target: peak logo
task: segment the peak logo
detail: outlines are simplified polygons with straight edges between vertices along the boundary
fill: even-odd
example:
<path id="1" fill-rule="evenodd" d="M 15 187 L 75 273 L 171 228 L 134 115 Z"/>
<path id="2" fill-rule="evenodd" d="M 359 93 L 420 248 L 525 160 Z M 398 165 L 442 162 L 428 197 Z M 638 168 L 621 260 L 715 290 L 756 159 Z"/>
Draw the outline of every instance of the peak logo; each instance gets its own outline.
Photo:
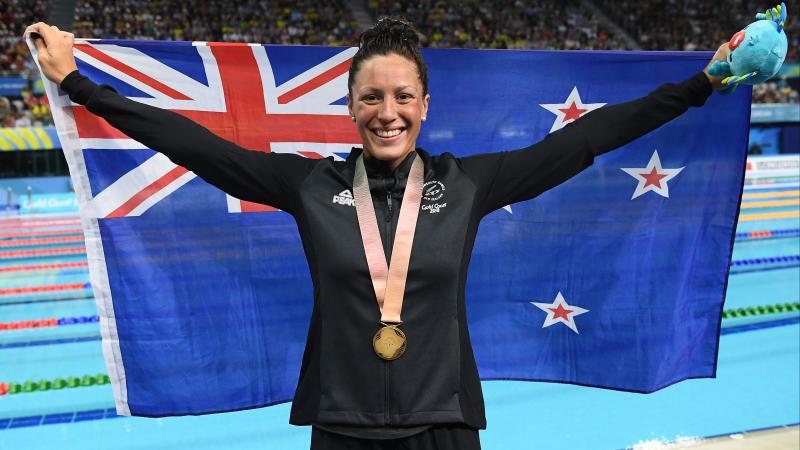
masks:
<path id="1" fill-rule="evenodd" d="M 353 195 L 349 189 L 345 189 L 338 194 L 333 196 L 332 203 L 337 204 L 348 206 L 355 206 L 354 201 Z"/>

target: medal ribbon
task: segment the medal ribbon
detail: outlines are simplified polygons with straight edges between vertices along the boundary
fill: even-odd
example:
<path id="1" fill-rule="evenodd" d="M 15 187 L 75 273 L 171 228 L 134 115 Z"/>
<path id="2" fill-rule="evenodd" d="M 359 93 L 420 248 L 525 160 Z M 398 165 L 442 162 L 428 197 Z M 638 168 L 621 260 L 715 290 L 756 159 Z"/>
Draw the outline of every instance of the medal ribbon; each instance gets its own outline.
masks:
<path id="1" fill-rule="evenodd" d="M 371 278 L 381 315 L 381 322 L 402 323 L 400 317 L 413 239 L 422 196 L 423 178 L 423 161 L 418 155 L 414 156 L 401 205 L 392 251 L 390 264 L 387 268 L 385 251 L 382 244 L 362 153 L 357 159 L 353 183 L 353 192 L 358 221 Z"/>

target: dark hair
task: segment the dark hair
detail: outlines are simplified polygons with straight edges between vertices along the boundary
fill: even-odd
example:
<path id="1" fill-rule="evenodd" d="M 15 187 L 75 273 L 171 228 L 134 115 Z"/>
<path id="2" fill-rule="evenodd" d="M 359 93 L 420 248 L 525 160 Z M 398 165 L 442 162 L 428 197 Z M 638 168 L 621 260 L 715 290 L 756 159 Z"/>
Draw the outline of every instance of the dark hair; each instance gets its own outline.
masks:
<path id="1" fill-rule="evenodd" d="M 428 93 L 427 67 L 423 59 L 420 49 L 420 36 L 416 29 L 405 19 L 397 17 L 383 17 L 371 28 L 362 33 L 359 40 L 359 48 L 354 56 L 350 67 L 348 81 L 348 90 L 352 95 L 352 88 L 356 75 L 364 61 L 375 55 L 397 54 L 406 58 L 416 64 L 419 79 L 423 88 L 423 96 Z"/>

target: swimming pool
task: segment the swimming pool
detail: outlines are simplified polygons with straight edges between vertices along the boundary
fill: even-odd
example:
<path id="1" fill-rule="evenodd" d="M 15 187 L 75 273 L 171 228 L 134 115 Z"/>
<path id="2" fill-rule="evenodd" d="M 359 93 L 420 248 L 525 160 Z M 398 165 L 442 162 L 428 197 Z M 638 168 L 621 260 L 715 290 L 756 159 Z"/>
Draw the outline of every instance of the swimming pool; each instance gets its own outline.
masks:
<path id="1" fill-rule="evenodd" d="M 713 436 L 800 423 L 800 313 L 797 308 L 800 297 L 800 178 L 784 178 L 776 182 L 746 186 L 726 300 L 717 378 L 685 381 L 652 394 L 644 395 L 559 384 L 498 381 L 483 382 L 488 426 L 480 435 L 484 449 L 608 449 L 632 447 L 649 448 L 662 441 Z M 288 426 L 289 404 L 225 414 L 157 419 L 115 417 L 111 388 L 104 376 L 105 370 L 79 222 L 71 216 L 0 216 L 0 377 L 0 390 L 14 390 L 0 396 L 0 449 L 155 449 L 159 448 L 308 449 L 310 428 Z"/>

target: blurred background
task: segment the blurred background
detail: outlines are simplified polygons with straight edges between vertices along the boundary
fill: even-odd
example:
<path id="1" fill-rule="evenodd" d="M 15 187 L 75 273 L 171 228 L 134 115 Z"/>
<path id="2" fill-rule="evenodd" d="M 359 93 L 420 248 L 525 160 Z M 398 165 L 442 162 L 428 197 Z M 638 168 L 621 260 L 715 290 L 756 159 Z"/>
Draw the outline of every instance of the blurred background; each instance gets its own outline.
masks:
<path id="1" fill-rule="evenodd" d="M 117 0 L 64 1 L 0 0 L 0 223 L 0 449 L 55 448 L 247 448 L 308 449 L 309 429 L 288 426 L 288 405 L 212 416 L 160 419 L 116 418 L 100 346 L 97 314 L 91 292 L 77 206 L 41 80 L 21 35 L 27 25 L 42 20 L 86 38 L 105 38 L 216 41 L 316 45 L 356 45 L 359 33 L 384 15 L 402 15 L 419 27 L 425 47 L 557 50 L 645 50 L 712 51 L 753 20 L 753 14 L 775 4 L 756 1 L 622 0 L 496 1 L 276 0 L 199 1 Z M 538 383 L 484 382 L 490 428 L 480 434 L 485 449 L 697 448 L 800 448 L 800 326 L 800 82 L 798 1 L 788 4 L 789 53 L 781 71 L 771 80 L 753 88 L 747 176 L 724 316 L 718 380 L 691 380 L 647 396 L 572 386 Z"/>

